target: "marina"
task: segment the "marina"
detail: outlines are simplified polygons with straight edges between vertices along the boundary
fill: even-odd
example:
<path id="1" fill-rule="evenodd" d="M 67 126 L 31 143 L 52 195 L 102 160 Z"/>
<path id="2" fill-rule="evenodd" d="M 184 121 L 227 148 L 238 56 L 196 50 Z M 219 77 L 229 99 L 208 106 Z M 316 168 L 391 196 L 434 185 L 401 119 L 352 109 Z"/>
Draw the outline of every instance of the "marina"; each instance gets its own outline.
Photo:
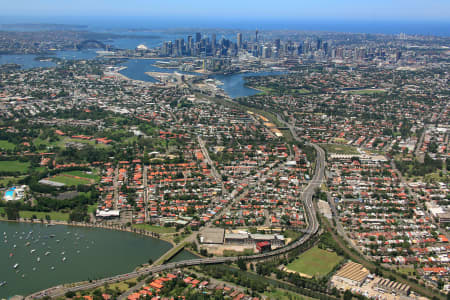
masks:
<path id="1" fill-rule="evenodd" d="M 160 240 L 131 233 L 95 228 L 81 228 L 62 225 L 50 226 L 39 224 L 0 222 L 0 232 L 3 232 L 2 240 L 3 242 L 0 248 L 0 266 L 0 298 L 9 297 L 16 295 L 27 295 L 35 291 L 59 284 L 101 278 L 132 271 L 135 267 L 145 263 L 150 259 L 155 260 L 164 253 L 171 248 L 170 244 Z M 41 276 L 44 272 L 48 276 Z"/>

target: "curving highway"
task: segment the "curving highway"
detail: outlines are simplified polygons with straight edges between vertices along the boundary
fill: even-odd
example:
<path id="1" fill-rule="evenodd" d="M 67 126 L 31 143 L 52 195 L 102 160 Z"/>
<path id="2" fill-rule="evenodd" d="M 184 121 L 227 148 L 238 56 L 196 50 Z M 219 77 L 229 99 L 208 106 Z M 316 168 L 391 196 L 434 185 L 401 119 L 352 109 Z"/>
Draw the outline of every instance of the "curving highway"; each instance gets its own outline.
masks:
<path id="1" fill-rule="evenodd" d="M 317 153 L 315 171 L 314 175 L 310 182 L 303 192 L 301 198 L 304 204 L 308 220 L 308 225 L 304 235 L 300 238 L 292 243 L 285 246 L 269 252 L 249 256 L 233 257 L 218 257 L 194 259 L 185 261 L 165 264 L 157 266 L 151 266 L 128 273 L 86 283 L 81 284 L 75 287 L 70 287 L 58 286 L 34 293 L 24 299 L 38 299 L 46 296 L 55 297 L 63 296 L 67 291 L 78 291 L 96 288 L 107 283 L 110 284 L 143 275 L 148 275 L 171 269 L 200 265 L 217 264 L 231 262 L 235 262 L 239 259 L 250 260 L 259 260 L 275 256 L 282 255 L 300 246 L 310 239 L 318 231 L 319 227 L 315 209 L 312 198 L 317 187 L 320 187 L 324 178 L 325 160 L 325 153 L 323 149 L 314 144 L 310 144 L 315 148 Z M 289 128 L 293 136 L 296 140 L 300 140 L 295 131 L 294 126 L 281 120 Z"/>

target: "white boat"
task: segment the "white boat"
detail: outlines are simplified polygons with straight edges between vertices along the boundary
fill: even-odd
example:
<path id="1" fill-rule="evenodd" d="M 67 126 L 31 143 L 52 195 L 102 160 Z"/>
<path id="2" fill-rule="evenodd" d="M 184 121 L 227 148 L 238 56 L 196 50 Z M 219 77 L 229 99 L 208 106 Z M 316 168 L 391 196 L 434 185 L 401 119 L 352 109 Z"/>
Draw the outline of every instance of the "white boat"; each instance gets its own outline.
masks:
<path id="1" fill-rule="evenodd" d="M 30 254 L 32 254 L 37 250 L 34 249 L 33 248 L 30 252 Z"/>
<path id="2" fill-rule="evenodd" d="M 13 246 L 13 248 L 16 248 L 17 247 L 15 243 Z"/>
<path id="3" fill-rule="evenodd" d="M 43 255 L 47 256 L 52 252 L 48 251 Z"/>
<path id="4" fill-rule="evenodd" d="M 52 265 L 51 270 L 54 270 L 56 268 L 53 266 Z"/>
<path id="5" fill-rule="evenodd" d="M 24 245 L 27 246 L 31 245 L 30 244 L 30 242 L 28 242 Z"/>
<path id="6" fill-rule="evenodd" d="M 62 253 L 61 251 L 61 255 L 64 255 L 65 254 L 64 250 Z"/>
<path id="7" fill-rule="evenodd" d="M 0 287 L 1 287 L 7 284 L 7 282 L 6 281 L 2 281 L 1 283 L 0 281 Z"/>
<path id="8" fill-rule="evenodd" d="M 19 264 L 17 263 L 12 267 L 15 269 L 17 269 L 19 266 Z"/>
<path id="9" fill-rule="evenodd" d="M 66 257 L 63 257 L 62 260 L 63 262 L 66 261 Z"/>
<path id="10" fill-rule="evenodd" d="M 37 257 L 37 262 L 40 262 L 40 257 Z"/>

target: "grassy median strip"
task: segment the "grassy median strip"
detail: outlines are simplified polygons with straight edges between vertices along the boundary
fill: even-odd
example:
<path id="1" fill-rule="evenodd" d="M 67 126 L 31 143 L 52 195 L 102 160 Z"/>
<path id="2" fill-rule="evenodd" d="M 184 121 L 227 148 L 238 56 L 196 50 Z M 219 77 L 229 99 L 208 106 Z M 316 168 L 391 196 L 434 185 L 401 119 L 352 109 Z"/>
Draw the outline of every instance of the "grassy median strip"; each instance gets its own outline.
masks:
<path id="1" fill-rule="evenodd" d="M 186 242 L 183 242 L 179 244 L 178 245 L 167 252 L 154 263 L 154 265 L 161 265 L 167 262 L 168 261 L 184 248 L 186 246 Z"/>

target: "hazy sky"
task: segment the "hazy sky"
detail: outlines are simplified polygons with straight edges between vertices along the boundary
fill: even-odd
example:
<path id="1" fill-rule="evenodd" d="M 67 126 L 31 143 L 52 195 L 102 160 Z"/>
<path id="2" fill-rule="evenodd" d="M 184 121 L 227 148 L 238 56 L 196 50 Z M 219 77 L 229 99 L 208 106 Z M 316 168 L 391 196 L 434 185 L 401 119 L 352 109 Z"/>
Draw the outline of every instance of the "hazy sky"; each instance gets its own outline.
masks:
<path id="1" fill-rule="evenodd" d="M 353 20 L 375 20 L 446 21 L 450 20 L 450 0 L 274 0 L 148 0 L 11 0 L 0 0 L 0 15 L 7 16 L 139 16 L 180 17 L 190 18 L 199 17 L 242 18 L 246 17 L 255 18 L 279 19 L 284 18 L 294 19 L 298 18 L 321 19 L 325 18 Z"/>

